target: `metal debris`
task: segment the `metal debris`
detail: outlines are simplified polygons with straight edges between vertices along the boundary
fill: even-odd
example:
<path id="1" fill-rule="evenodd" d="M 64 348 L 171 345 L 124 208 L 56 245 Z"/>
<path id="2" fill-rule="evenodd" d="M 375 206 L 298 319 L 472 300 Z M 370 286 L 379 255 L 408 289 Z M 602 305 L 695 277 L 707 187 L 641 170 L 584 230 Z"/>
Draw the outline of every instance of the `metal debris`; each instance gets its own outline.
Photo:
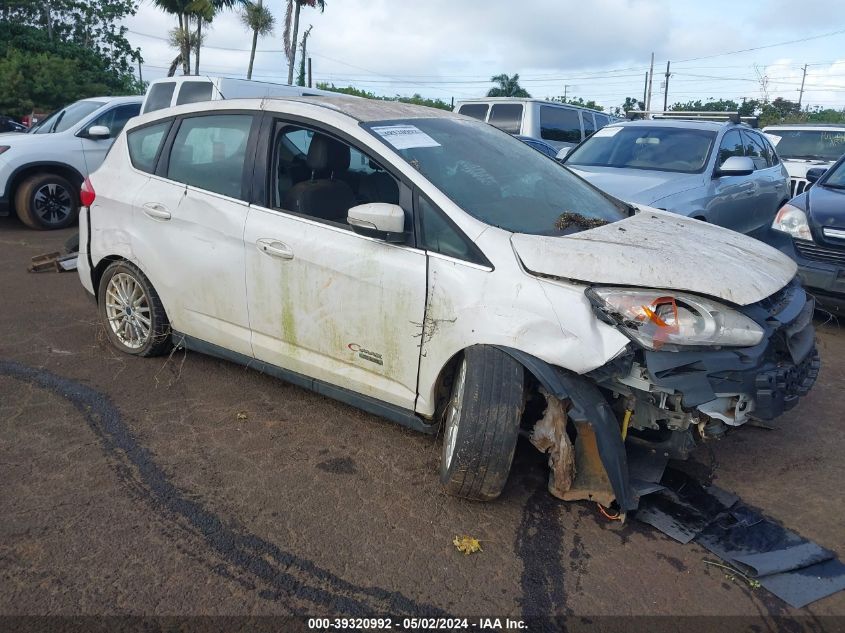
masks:
<path id="1" fill-rule="evenodd" d="M 45 272 L 49 271 L 60 272 L 66 272 L 76 270 L 78 254 L 74 253 L 63 255 L 57 251 L 32 257 L 30 266 L 28 268 L 28 272 Z"/>

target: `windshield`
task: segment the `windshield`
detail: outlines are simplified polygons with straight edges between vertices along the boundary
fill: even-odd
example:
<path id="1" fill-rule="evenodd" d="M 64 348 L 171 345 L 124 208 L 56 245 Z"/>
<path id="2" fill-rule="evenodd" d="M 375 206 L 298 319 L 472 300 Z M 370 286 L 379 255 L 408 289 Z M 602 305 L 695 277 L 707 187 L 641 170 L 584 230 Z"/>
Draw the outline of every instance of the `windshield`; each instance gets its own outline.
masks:
<path id="1" fill-rule="evenodd" d="M 845 129 L 834 131 L 786 130 L 770 130 L 767 135 L 775 146 L 779 156 L 784 159 L 798 159 L 835 161 L 845 153 Z"/>
<path id="2" fill-rule="evenodd" d="M 845 161 L 838 163 L 838 166 L 833 167 L 823 182 L 823 186 L 837 188 L 845 188 Z"/>
<path id="3" fill-rule="evenodd" d="M 104 105 L 104 102 L 84 100 L 76 102 L 67 107 L 54 112 L 31 128 L 29 133 L 36 134 L 42 134 L 62 132 L 72 127 L 78 123 L 83 119 Z"/>
<path id="4" fill-rule="evenodd" d="M 653 170 L 686 173 L 702 172 L 705 167 L 716 136 L 715 132 L 705 130 L 636 125 L 632 126 L 613 126 L 602 128 L 568 155 L 565 162 L 570 166 L 593 166 Z"/>
<path id="5" fill-rule="evenodd" d="M 627 217 L 628 208 L 603 194 L 556 162 L 513 137 L 489 125 L 470 119 L 436 118 L 382 121 L 363 125 L 368 131 L 393 148 L 412 166 L 466 212 L 484 222 L 513 232 L 547 235 L 561 235 Z"/>

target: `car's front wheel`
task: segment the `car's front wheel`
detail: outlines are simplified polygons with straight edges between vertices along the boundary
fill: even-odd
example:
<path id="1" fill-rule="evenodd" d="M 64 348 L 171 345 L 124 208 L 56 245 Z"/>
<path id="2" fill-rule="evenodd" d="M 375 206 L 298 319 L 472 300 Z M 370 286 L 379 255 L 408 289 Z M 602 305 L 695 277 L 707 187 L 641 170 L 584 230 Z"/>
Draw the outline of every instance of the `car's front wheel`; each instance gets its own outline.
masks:
<path id="1" fill-rule="evenodd" d="M 19 219 L 31 229 L 48 230 L 64 228 L 76 222 L 79 210 L 79 189 L 61 175 L 47 173 L 41 173 L 27 177 L 17 188 L 15 195 L 15 208 Z"/>
<path id="2" fill-rule="evenodd" d="M 119 350 L 126 353 L 141 356 L 155 356 L 168 352 L 171 346 L 170 324 L 159 296 L 148 280 L 136 266 L 124 261 L 111 263 L 104 272 L 99 286 L 98 299 L 99 314 L 109 341 Z"/>
<path id="3" fill-rule="evenodd" d="M 488 500 L 496 498 L 503 489 L 508 477 L 518 438 L 520 422 L 524 407 L 524 376 L 522 366 L 510 356 L 495 347 L 480 345 L 466 349 L 455 374 L 450 401 L 446 408 L 441 467 L 441 482 L 449 494 L 473 500 Z"/>

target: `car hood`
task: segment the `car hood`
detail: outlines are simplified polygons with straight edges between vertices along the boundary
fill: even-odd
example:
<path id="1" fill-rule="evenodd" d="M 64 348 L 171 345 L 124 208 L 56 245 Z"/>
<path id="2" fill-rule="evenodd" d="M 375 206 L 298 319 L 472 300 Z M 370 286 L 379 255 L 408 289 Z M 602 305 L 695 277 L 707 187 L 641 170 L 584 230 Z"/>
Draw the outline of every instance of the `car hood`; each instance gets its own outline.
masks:
<path id="1" fill-rule="evenodd" d="M 674 194 L 699 186 L 702 181 L 702 174 L 682 174 L 675 172 L 608 167 L 566 165 L 573 171 L 600 189 L 620 199 L 647 204 Z"/>
<path id="2" fill-rule="evenodd" d="M 845 190 L 841 190 L 815 185 L 808 190 L 806 205 L 813 222 L 820 226 L 825 226 L 841 228 L 845 228 Z"/>
<path id="3" fill-rule="evenodd" d="M 514 250 L 526 269 L 533 273 L 591 283 L 681 290 L 714 297 L 739 305 L 746 305 L 760 301 L 785 286 L 796 274 L 797 266 L 789 257 L 761 242 L 715 225 L 641 206 L 636 214 L 623 220 L 571 235 L 558 237 L 514 234 L 511 239 Z"/>

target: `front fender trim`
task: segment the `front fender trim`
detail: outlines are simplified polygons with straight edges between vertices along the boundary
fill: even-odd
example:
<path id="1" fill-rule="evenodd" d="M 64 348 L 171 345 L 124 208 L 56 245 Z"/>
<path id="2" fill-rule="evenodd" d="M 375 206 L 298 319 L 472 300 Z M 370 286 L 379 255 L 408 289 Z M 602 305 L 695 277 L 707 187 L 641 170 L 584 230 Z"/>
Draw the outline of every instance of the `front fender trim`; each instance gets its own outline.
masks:
<path id="1" fill-rule="evenodd" d="M 504 346 L 496 346 L 522 364 L 550 394 L 561 400 L 569 400 L 573 407 L 566 413 L 575 423 L 589 426 L 595 435 L 599 455 L 609 480 L 618 504 L 623 512 L 635 510 L 638 505 L 639 498 L 630 485 L 626 448 L 620 433 L 619 425 L 608 402 L 593 381 L 588 378 L 554 366 L 529 354 L 516 349 Z"/>

